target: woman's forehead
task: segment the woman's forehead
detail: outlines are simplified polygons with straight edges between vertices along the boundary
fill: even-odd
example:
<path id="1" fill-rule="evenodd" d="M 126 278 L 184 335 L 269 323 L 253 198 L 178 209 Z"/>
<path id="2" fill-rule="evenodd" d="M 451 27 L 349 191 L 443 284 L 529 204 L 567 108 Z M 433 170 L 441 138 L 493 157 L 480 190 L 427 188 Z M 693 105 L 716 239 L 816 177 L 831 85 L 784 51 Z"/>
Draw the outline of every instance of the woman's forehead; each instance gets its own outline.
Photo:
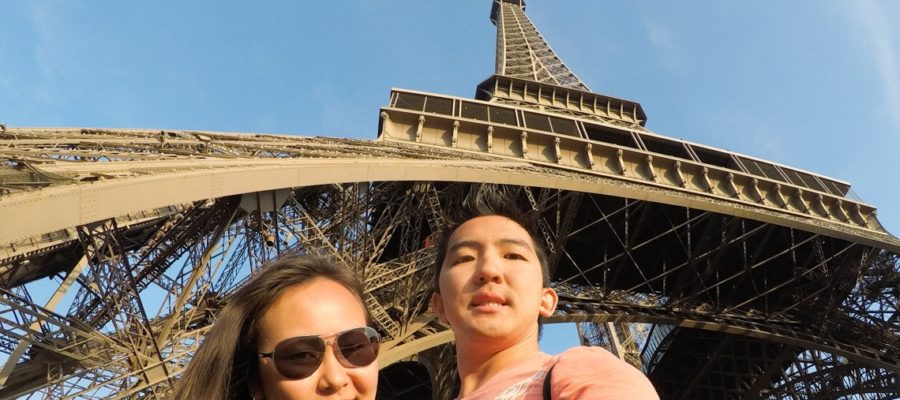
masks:
<path id="1" fill-rule="evenodd" d="M 365 306 L 355 294 L 338 282 L 325 278 L 316 278 L 306 282 L 286 288 L 275 300 L 264 314 L 262 318 L 262 328 L 267 329 L 275 328 L 276 330 L 289 329 L 296 332 L 291 335 L 331 333 L 340 329 L 327 326 L 322 319 L 332 319 L 339 315 L 341 320 L 356 325 L 365 324 Z"/>

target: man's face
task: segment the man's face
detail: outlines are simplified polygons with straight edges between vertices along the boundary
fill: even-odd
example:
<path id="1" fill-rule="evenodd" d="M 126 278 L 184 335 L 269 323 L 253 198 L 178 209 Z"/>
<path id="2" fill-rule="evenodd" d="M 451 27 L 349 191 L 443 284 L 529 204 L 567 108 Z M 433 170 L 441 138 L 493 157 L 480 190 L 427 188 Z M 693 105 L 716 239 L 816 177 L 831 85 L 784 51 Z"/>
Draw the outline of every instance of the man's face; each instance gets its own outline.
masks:
<path id="1" fill-rule="evenodd" d="M 538 316 L 550 316 L 554 310 L 557 302 L 556 292 L 549 288 L 543 288 L 542 272 L 533 241 L 528 232 L 517 223 L 505 217 L 493 215 L 473 218 L 460 226 L 450 236 L 444 261 L 438 279 L 439 293 L 433 294 L 432 307 L 440 319 L 450 324 L 459 340 L 474 339 L 492 339 L 496 341 L 513 343 L 533 336 L 537 342 Z"/>

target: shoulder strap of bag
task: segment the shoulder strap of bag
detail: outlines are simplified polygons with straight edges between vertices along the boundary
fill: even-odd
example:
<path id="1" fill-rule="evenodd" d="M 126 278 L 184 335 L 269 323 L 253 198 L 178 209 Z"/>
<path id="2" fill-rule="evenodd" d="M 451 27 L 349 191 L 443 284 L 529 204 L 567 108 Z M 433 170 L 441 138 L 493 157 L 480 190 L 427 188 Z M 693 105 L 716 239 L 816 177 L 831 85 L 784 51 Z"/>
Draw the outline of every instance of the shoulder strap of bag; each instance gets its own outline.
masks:
<path id="1" fill-rule="evenodd" d="M 544 378 L 543 387 L 543 400 L 551 400 L 551 383 L 552 371 L 555 366 L 555 363 L 548 371 Z"/>

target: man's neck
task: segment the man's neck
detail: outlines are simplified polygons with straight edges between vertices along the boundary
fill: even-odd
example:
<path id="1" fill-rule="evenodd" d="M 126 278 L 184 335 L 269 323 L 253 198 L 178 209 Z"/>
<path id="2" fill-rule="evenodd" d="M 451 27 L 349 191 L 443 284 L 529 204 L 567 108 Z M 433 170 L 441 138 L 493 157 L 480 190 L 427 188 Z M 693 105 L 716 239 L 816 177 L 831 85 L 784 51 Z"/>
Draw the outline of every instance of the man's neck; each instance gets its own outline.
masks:
<path id="1" fill-rule="evenodd" d="M 508 345 L 493 349 L 485 345 L 485 341 L 476 340 L 465 343 L 457 341 L 457 366 L 461 382 L 459 397 L 463 397 L 482 386 L 491 378 L 503 370 L 519 364 L 519 363 L 541 352 L 536 337 L 530 337 L 525 340 Z"/>

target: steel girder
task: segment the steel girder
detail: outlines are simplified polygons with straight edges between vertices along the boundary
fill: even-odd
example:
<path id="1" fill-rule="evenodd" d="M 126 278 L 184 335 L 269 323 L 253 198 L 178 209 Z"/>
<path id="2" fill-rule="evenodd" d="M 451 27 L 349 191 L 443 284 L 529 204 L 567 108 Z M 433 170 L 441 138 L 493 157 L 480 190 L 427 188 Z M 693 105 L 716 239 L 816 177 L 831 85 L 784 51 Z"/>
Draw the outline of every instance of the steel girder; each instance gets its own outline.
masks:
<path id="1" fill-rule="evenodd" d="M 0 316 L 0 353 L 7 355 L 0 377 L 0 397 L 164 397 L 232 291 L 265 262 L 286 251 L 322 253 L 340 259 L 365 278 L 366 304 L 385 338 L 380 399 L 431 391 L 435 398 L 448 397 L 455 387 L 451 332 L 427 311 L 433 249 L 428 239 L 466 194 L 486 183 L 503 185 L 509 199 L 540 214 L 540 235 L 554 259 L 552 283 L 562 296 L 559 311 L 546 322 L 581 321 L 586 344 L 603 344 L 648 373 L 664 398 L 879 398 L 898 397 L 900 251 L 900 242 L 881 228 L 872 206 L 848 197 L 846 183 L 769 162 L 656 135 L 644 128 L 646 116 L 639 104 L 592 93 L 555 54 L 525 14 L 523 0 L 497 0 L 491 18 L 497 26 L 497 74 L 478 86 L 477 101 L 397 90 L 380 115 L 379 142 L 179 131 L 0 129 Z"/>
<path id="2" fill-rule="evenodd" d="M 563 297 L 558 314 L 547 322 L 643 323 L 651 333 L 632 341 L 654 383 L 677 381 L 685 369 L 669 367 L 673 359 L 697 359 L 690 391 L 668 394 L 671 398 L 713 393 L 746 399 L 747 393 L 796 393 L 806 382 L 845 379 L 845 393 L 884 393 L 897 379 L 896 256 L 842 236 L 787 217 L 781 225 L 702 208 L 704 199 L 693 199 L 694 207 L 665 203 L 665 197 L 646 199 L 619 195 L 612 180 L 469 153 L 392 143 L 174 132 L 16 130 L 5 155 L 7 175 L 43 181 L 52 173 L 56 181 L 19 186 L 0 197 L 0 212 L 14 222 L 13 213 L 32 216 L 18 229 L 7 231 L 2 263 L 4 354 L 18 354 L 0 396 L 123 397 L 163 395 L 181 371 L 229 293 L 262 263 L 285 251 L 324 253 L 345 261 L 365 278 L 369 293 L 366 300 L 386 341 L 383 364 L 419 362 L 430 372 L 429 382 L 414 382 L 422 374 L 408 374 L 408 385 L 430 385 L 437 394 L 454 385 L 446 351 L 437 350 L 453 336 L 427 312 L 431 252 L 426 239 L 477 182 L 507 183 L 510 200 L 541 213 L 541 235 L 557 260 L 552 282 Z M 74 284 L 68 311 L 49 310 L 39 287 L 57 285 L 67 275 Z M 123 201 L 120 186 L 139 194 L 158 181 L 169 182 L 162 202 Z M 111 206 L 82 210 L 76 222 L 59 224 L 57 215 L 71 209 L 67 199 L 92 200 Z M 217 189 L 217 176 L 233 180 L 237 170 L 253 179 L 232 183 L 237 189 Z M 213 185 L 197 191 L 197 176 L 206 176 Z M 133 283 L 122 286 L 109 284 L 114 279 Z M 761 355 L 741 357 L 751 348 Z M 873 240 L 865 230 L 853 234 Z M 14 353 L 21 343 L 27 351 Z M 321 174 L 323 164 L 332 172 Z"/>

